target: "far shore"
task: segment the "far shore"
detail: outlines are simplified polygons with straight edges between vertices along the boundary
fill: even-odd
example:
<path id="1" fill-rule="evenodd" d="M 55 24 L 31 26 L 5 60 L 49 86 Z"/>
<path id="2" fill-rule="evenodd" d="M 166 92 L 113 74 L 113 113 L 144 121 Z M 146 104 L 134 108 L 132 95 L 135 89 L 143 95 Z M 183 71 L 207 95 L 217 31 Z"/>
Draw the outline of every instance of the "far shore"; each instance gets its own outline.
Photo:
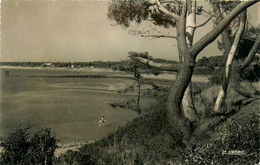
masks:
<path id="1" fill-rule="evenodd" d="M 130 74 L 122 71 L 115 71 L 110 68 L 93 68 L 89 67 L 79 68 L 57 67 L 40 67 L 14 66 L 0 66 L 0 69 L 8 69 L 13 70 L 11 69 L 22 70 L 29 70 L 33 69 L 40 70 L 61 71 L 68 71 L 78 73 L 80 72 L 81 74 L 84 73 L 94 72 L 104 76 L 111 77 L 115 77 L 130 78 L 134 77 Z M 169 80 L 174 80 L 176 76 L 176 73 L 172 72 L 173 73 L 165 72 L 156 76 L 152 74 L 143 74 L 143 77 L 146 79 Z M 209 81 L 208 78 L 210 75 L 193 75 L 192 77 L 192 81 L 195 82 L 207 82 Z"/>

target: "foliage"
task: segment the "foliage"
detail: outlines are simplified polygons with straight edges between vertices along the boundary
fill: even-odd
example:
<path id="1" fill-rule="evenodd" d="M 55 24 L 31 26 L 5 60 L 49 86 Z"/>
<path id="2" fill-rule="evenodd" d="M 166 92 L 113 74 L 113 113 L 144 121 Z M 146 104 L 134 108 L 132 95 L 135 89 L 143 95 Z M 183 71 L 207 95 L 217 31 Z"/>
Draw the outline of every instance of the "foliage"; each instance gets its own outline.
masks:
<path id="1" fill-rule="evenodd" d="M 52 158 L 57 147 L 57 141 L 51 134 L 51 132 L 49 128 L 45 128 L 45 129 L 42 128 L 38 130 L 31 139 L 30 141 L 31 145 L 29 153 L 31 157 L 31 162 L 33 162 L 33 164 L 39 164 L 45 161 L 46 161 L 47 164 L 51 164 L 52 162 Z"/>
<path id="2" fill-rule="evenodd" d="M 49 128 L 45 128 L 45 129 L 42 128 L 35 132 L 31 138 L 28 132 L 29 128 L 22 128 L 20 127 L 12 133 L 5 139 L 3 141 L 1 144 L 3 148 L 3 152 L 1 156 L 0 163 L 3 164 L 42 164 L 46 163 L 48 164 L 52 164 L 52 160 L 54 155 L 54 152 L 57 147 L 57 141 L 51 134 L 51 132 Z"/>
<path id="3" fill-rule="evenodd" d="M 3 153 L 1 155 L 1 159 L 0 164 L 27 164 L 28 162 L 28 153 L 30 146 L 28 130 L 28 128 L 20 128 L 19 126 L 19 128 L 9 135 L 9 137 L 4 140 L 1 144 L 1 145 L 4 149 Z"/>
<path id="4" fill-rule="evenodd" d="M 256 152 L 259 150 L 260 146 L 258 142 L 260 138 L 259 134 L 257 133 L 258 131 L 258 127 L 257 129 L 258 123 L 258 119 L 256 115 L 254 115 L 246 121 L 241 121 L 246 119 L 243 118 L 239 121 L 233 119 L 229 119 L 226 123 L 225 122 L 219 132 L 219 142 L 221 142 L 223 146 L 223 149 L 228 151 L 231 150 L 238 150 L 247 152 Z"/>
<path id="5" fill-rule="evenodd" d="M 240 77 L 244 80 L 246 80 L 254 82 L 259 81 L 260 75 L 260 63 L 258 62 L 251 62 L 249 66 L 249 67 L 246 68 L 242 74 L 242 77 Z"/>
<path id="6" fill-rule="evenodd" d="M 141 57 L 147 59 L 154 59 L 150 56 L 149 56 L 148 52 L 138 52 L 130 51 L 129 54 L 130 60 L 126 60 L 122 61 L 119 63 L 112 66 L 111 65 L 111 69 L 116 71 L 117 70 L 126 72 L 131 74 L 135 72 L 135 69 L 137 69 L 140 74 L 148 74 L 159 75 L 161 72 L 152 68 L 147 67 L 147 66 L 136 61 L 131 58 L 137 57 Z M 169 61 L 165 60 L 167 62 L 171 62 L 173 61 Z M 160 59 L 155 59 L 158 60 L 162 60 Z"/>
<path id="7" fill-rule="evenodd" d="M 82 154 L 76 151 L 68 150 L 66 154 L 62 154 L 59 158 L 59 160 L 57 160 L 56 164 L 60 164 L 58 163 L 63 162 L 62 164 L 69 164 L 67 165 L 75 164 L 75 163 L 79 165 L 83 165 L 85 164 L 90 165 L 94 165 L 95 163 L 95 162 L 91 160 L 91 156 L 87 154 Z"/>
<path id="8" fill-rule="evenodd" d="M 196 62 L 196 66 L 194 72 L 194 74 L 203 74 L 210 75 L 209 78 L 209 80 L 210 84 L 215 85 L 221 84 L 225 67 L 226 59 L 227 61 L 227 56 L 223 55 L 221 56 L 203 57 Z M 245 80 L 254 81 L 258 81 L 260 75 L 260 71 L 259 57 L 255 56 L 251 63 L 250 64 L 244 71 L 242 75 L 242 78 Z M 243 55 L 239 56 L 236 56 L 237 58 L 236 62 L 235 60 L 236 65 L 239 65 L 241 63 L 241 59 L 237 59 Z M 249 50 L 244 50 L 245 53 L 248 53 L 250 50 L 252 46 L 252 44 Z M 235 67 L 233 70 L 236 69 Z M 239 48 L 242 49 L 242 48 L 243 47 Z M 248 54 L 244 55 L 245 56 Z M 245 58 L 244 56 L 243 59 Z"/>
<path id="9" fill-rule="evenodd" d="M 142 162 L 150 162 L 150 164 L 154 164 L 156 162 L 161 161 L 160 159 L 168 158 L 173 150 L 168 147 L 171 146 L 178 146 L 178 144 L 169 134 L 169 127 L 167 119 L 167 114 L 165 110 L 165 100 L 164 103 L 149 108 L 150 112 L 149 114 L 143 115 L 129 123 L 124 127 L 119 127 L 114 133 L 109 135 L 101 140 L 91 144 L 88 144 L 80 149 L 78 153 L 82 155 L 91 156 L 89 160 L 91 160 L 99 165 L 101 161 L 104 164 L 130 164 L 134 162 L 142 164 Z M 74 158 L 75 163 L 83 160 L 77 160 Z M 66 154 L 68 158 L 67 154 L 71 155 L 71 152 Z"/>
<path id="10" fill-rule="evenodd" d="M 233 118 L 222 123 L 212 131 L 207 132 L 202 136 L 196 137 L 194 143 L 185 149 L 174 138 L 170 133 L 170 126 L 167 120 L 167 113 L 165 110 L 165 101 L 162 100 L 159 104 L 149 108 L 150 110 L 150 114 L 144 115 L 132 121 L 125 126 L 118 128 L 115 132 L 100 140 L 94 143 L 88 144 L 76 151 L 70 151 L 59 158 L 59 164 L 92 164 L 161 164 L 166 164 L 170 161 L 177 164 L 230 164 L 234 163 L 243 164 L 253 164 L 260 161 L 257 155 L 259 148 L 258 120 L 256 115 L 257 109 L 256 104 L 243 107 L 242 113 L 239 113 L 233 116 Z M 233 151 L 231 150 L 243 151 L 247 154 L 243 155 L 233 155 L 223 154 L 224 151 Z"/>
<path id="11" fill-rule="evenodd" d="M 151 94 L 151 92 L 147 92 L 149 88 L 145 89 L 146 90 L 146 94 L 141 87 L 147 83 L 143 78 L 143 73 L 147 73 L 157 75 L 160 73 L 159 71 L 152 69 L 141 63 L 136 60 L 136 58 L 140 58 L 139 57 L 147 59 L 152 59 L 151 55 L 150 57 L 148 53 L 149 52 L 137 52 L 131 51 L 128 53 L 129 55 L 128 57 L 131 59 L 124 63 L 125 65 L 121 66 L 123 65 L 120 66 L 120 70 L 123 71 L 133 74 L 134 76 L 135 81 L 133 85 L 128 86 L 128 87 L 121 91 L 118 91 L 118 93 L 126 93 L 130 91 L 133 92 L 136 85 L 138 91 L 137 92 L 137 99 L 135 100 L 133 99 L 126 102 L 118 103 L 111 103 L 110 105 L 114 108 L 118 107 L 131 109 L 137 111 L 140 115 L 141 113 L 140 103 L 141 93 L 145 95 L 147 94 Z M 155 85 L 151 87 L 153 87 L 156 85 L 153 83 L 148 83 L 151 85 Z M 142 89 L 142 93 L 141 91 Z"/>
<path id="12" fill-rule="evenodd" d="M 211 85 L 218 85 L 222 83 L 223 79 L 223 75 L 224 69 L 220 69 L 222 70 L 219 70 L 219 72 L 215 72 L 215 74 L 213 75 L 208 77 L 209 81 Z"/>
<path id="13" fill-rule="evenodd" d="M 111 106 L 114 108 L 120 107 L 121 108 L 131 109 L 135 111 L 139 111 L 138 110 L 137 104 L 135 99 L 132 99 L 125 102 L 122 102 L 110 103 L 110 107 Z"/>
<path id="14" fill-rule="evenodd" d="M 222 81 L 222 73 L 224 69 L 226 60 L 228 58 L 225 56 L 212 56 L 208 58 L 206 57 L 204 57 L 200 59 L 196 62 L 196 66 L 194 70 L 194 74 L 200 74 L 211 75 L 210 77 L 209 75 L 209 80 L 211 83 L 212 84 L 220 84 Z"/>
<path id="15" fill-rule="evenodd" d="M 162 86 L 160 86 L 153 82 L 148 80 L 145 80 L 141 83 L 143 83 L 142 95 L 145 96 L 150 96 L 154 98 L 159 101 L 164 100 L 166 99 L 168 94 L 169 88 Z M 130 99 L 130 100 L 123 102 L 121 102 L 109 103 L 111 107 L 116 108 L 121 108 L 130 109 L 138 112 L 138 108 L 136 99 Z M 134 85 L 130 85 L 130 86 L 122 90 L 116 91 L 119 93 L 124 93 L 133 92 L 134 90 Z"/>
<path id="16" fill-rule="evenodd" d="M 139 24 L 143 21 L 148 20 L 152 20 L 152 22 L 156 25 L 166 27 L 175 27 L 176 23 L 175 21 L 171 19 L 171 17 L 165 14 L 159 10 L 155 8 L 151 8 L 152 5 L 148 1 L 144 0 L 113 0 L 110 4 L 108 8 L 108 18 L 114 20 L 119 24 L 125 27 L 129 27 L 130 26 L 130 22 L 134 22 L 138 24 Z M 166 7 L 170 10 L 175 11 L 175 10 L 170 8 L 170 6 Z"/>
<path id="17" fill-rule="evenodd" d="M 258 156 L 259 150 L 259 143 L 260 135 L 259 137 L 258 119 L 256 114 L 251 115 L 247 114 L 246 116 L 240 116 L 236 119 L 234 118 L 228 120 L 217 128 L 215 129 L 216 137 L 203 143 L 198 143 L 192 147 L 182 152 L 182 160 L 187 164 L 257 164 L 260 160 Z"/>

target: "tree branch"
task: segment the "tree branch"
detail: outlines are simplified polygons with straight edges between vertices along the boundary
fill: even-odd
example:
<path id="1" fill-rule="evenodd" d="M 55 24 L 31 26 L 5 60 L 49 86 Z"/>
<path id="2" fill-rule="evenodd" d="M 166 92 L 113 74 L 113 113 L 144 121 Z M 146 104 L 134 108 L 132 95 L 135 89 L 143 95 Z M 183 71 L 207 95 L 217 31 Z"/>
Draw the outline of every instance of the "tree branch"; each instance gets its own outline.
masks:
<path id="1" fill-rule="evenodd" d="M 176 36 L 164 35 L 141 35 L 141 37 L 143 37 L 150 38 L 148 37 L 155 38 L 170 38 L 177 39 L 177 37 Z"/>
<path id="2" fill-rule="evenodd" d="M 131 30 L 128 32 L 132 35 L 140 35 L 141 37 L 150 38 L 170 38 L 177 39 L 177 37 L 173 35 L 167 34 L 165 34 L 160 31 L 156 30 L 156 28 L 150 27 L 153 29 L 144 31 L 138 30 Z"/>
<path id="3" fill-rule="evenodd" d="M 196 28 L 201 27 L 207 24 L 213 17 L 212 15 L 211 17 L 210 17 L 204 22 L 200 24 L 193 26 L 189 25 L 191 26 L 187 26 L 187 28 Z"/>
<path id="4" fill-rule="evenodd" d="M 173 1 L 169 0 L 170 1 L 161 1 L 161 4 L 165 4 L 163 3 L 170 4 L 168 3 L 173 4 L 175 5 L 176 3 L 176 1 Z"/>
<path id="5" fill-rule="evenodd" d="M 203 37 L 195 44 L 194 44 L 190 50 L 191 55 L 196 57 L 203 49 L 217 38 L 225 29 L 234 18 L 235 18 L 244 10 L 259 1 L 256 0 L 254 1 L 250 1 L 242 2 L 233 9 L 217 26 Z"/>
<path id="6" fill-rule="evenodd" d="M 174 20 L 179 21 L 180 20 L 180 16 L 179 16 L 176 14 L 169 11 L 161 4 L 159 0 L 156 0 L 155 3 L 158 7 L 160 11 L 161 11 L 166 14 L 172 17 Z"/>
<path id="7" fill-rule="evenodd" d="M 172 71 L 177 72 L 179 67 L 179 64 L 166 64 L 154 62 L 148 59 L 147 59 L 140 57 L 135 57 L 127 56 L 130 58 L 134 60 L 136 60 L 141 63 L 147 66 L 158 70 L 165 71 Z"/>
<path id="8" fill-rule="evenodd" d="M 242 71 L 249 65 L 257 51 L 259 47 L 260 41 L 260 36 L 259 34 L 255 42 L 254 43 L 254 44 L 247 57 L 243 63 L 241 67 L 241 71 Z"/>
<path id="9" fill-rule="evenodd" d="M 182 20 L 184 17 L 186 19 L 188 7 L 188 2 L 192 0 L 184 0 L 186 1 L 182 3 L 182 9 L 181 16 Z"/>

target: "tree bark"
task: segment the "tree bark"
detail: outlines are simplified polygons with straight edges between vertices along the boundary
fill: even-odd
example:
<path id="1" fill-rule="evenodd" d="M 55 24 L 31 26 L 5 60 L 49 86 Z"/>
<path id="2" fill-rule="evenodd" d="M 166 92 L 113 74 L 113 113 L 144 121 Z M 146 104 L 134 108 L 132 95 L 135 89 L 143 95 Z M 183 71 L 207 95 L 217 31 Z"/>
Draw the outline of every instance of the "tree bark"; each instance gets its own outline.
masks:
<path id="1" fill-rule="evenodd" d="M 198 117 L 196 111 L 192 95 L 192 82 L 190 82 L 184 94 L 184 96 L 182 100 L 182 107 L 184 115 L 187 118 L 191 121 L 193 121 L 197 120 Z M 188 11 L 186 22 L 186 32 L 187 38 L 186 36 L 188 48 L 189 47 L 191 47 L 193 42 L 195 29 L 196 23 L 196 1 L 193 1 L 189 3 L 190 5 L 189 4 L 190 9 Z"/>
<path id="2" fill-rule="evenodd" d="M 184 61 L 182 65 L 170 90 L 167 103 L 168 119 L 172 129 L 172 135 L 173 135 L 182 142 L 186 144 L 189 142 L 191 135 L 192 132 L 191 127 L 191 123 L 189 119 L 185 117 L 181 110 L 181 105 L 184 94 L 191 80 L 192 75 L 194 67 L 195 67 L 195 58 L 190 54 L 186 39 L 186 12 L 181 16 L 183 16 L 182 20 L 180 20 L 177 24 L 177 32 L 178 38 L 177 42 L 178 46 L 178 52 L 183 58 L 184 56 Z"/>
<path id="3" fill-rule="evenodd" d="M 240 16 L 240 25 L 235 37 L 234 41 L 230 50 L 226 64 L 226 67 L 224 76 L 223 80 L 217 99 L 215 103 L 214 112 L 217 113 L 225 113 L 224 108 L 223 108 L 227 91 L 230 78 L 232 66 L 233 59 L 235 54 L 241 38 L 245 27 L 246 17 L 246 9 Z"/>
<path id="4" fill-rule="evenodd" d="M 222 41 L 224 49 L 224 54 L 227 55 L 230 50 L 232 45 L 230 36 L 229 32 L 225 29 L 221 34 Z M 222 19 L 224 19 L 222 13 L 221 13 L 219 4 L 215 3 L 212 4 L 214 14 L 216 18 L 215 23 L 217 26 L 219 22 L 221 22 Z"/>
<path id="5" fill-rule="evenodd" d="M 171 125 L 173 134 L 179 134 L 179 138 L 185 143 L 189 141 L 192 132 L 191 127 L 191 123 L 189 119 L 185 117 L 184 118 L 184 113 L 183 115 L 180 106 L 181 108 L 182 99 L 186 89 L 188 86 L 191 79 L 194 67 L 194 65 L 187 63 L 185 63 L 182 67 L 177 75 L 176 79 L 173 84 L 170 90 L 170 92 L 168 98 L 168 102 L 167 106 L 168 114 L 169 121 Z M 195 60 L 191 59 L 191 63 L 195 63 Z"/>

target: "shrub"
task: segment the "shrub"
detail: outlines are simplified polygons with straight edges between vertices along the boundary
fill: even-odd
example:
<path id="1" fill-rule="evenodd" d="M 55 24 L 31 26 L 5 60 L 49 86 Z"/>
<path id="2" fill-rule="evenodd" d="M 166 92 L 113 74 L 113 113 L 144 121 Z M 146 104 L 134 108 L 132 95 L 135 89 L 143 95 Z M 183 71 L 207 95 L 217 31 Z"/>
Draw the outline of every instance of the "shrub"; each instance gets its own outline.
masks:
<path id="1" fill-rule="evenodd" d="M 223 145 L 223 149 L 228 150 L 243 150 L 247 152 L 254 152 L 258 151 L 260 147 L 259 142 L 260 136 L 258 130 L 258 119 L 256 115 L 255 115 L 250 118 L 250 119 L 246 121 L 241 121 L 246 119 L 242 119 L 239 121 L 232 119 L 229 120 L 224 124 L 219 133 L 220 135 L 219 140 Z"/>
<path id="2" fill-rule="evenodd" d="M 252 64 L 247 68 L 245 69 L 242 75 L 242 77 L 244 80 L 248 80 L 253 82 L 258 81 L 259 81 L 260 75 L 260 64 L 258 63 L 254 63 L 256 64 Z"/>
<path id="3" fill-rule="evenodd" d="M 28 130 L 28 128 L 20 128 L 19 126 L 19 128 L 9 135 L 9 137 L 4 140 L 1 144 L 1 145 L 4 149 L 3 153 L 1 155 L 1 159 L 0 164 L 27 164 L 28 162 L 28 153 L 30 146 Z"/>
<path id="4" fill-rule="evenodd" d="M 240 114 L 228 120 L 217 128 L 215 130 L 217 136 L 213 136 L 210 140 L 201 142 L 197 142 L 194 146 L 185 150 L 181 151 L 179 156 L 181 161 L 186 162 L 182 164 L 257 164 L 260 160 L 258 155 L 260 146 L 259 145 L 259 140 L 260 138 L 258 126 L 258 118 L 256 114 Z"/>
<path id="5" fill-rule="evenodd" d="M 32 162 L 35 164 L 40 164 L 45 161 L 46 161 L 47 164 L 52 164 L 52 159 L 54 155 L 55 150 L 58 146 L 57 145 L 57 141 L 51 134 L 51 132 L 49 128 L 45 128 L 45 129 L 42 128 L 38 130 L 31 139 L 30 142 L 31 143 L 29 153 L 31 163 Z"/>
<path id="6" fill-rule="evenodd" d="M 28 132 L 28 128 L 23 128 L 19 127 L 5 139 L 2 141 L 1 145 L 3 148 L 3 152 L 0 159 L 0 164 L 11 164 L 9 165 L 16 164 L 42 164 L 46 163 L 50 165 L 52 164 L 52 159 L 54 155 L 54 152 L 57 147 L 57 141 L 52 135 L 51 137 L 51 132 L 49 128 L 43 129 L 39 129 L 31 138 Z"/>
<path id="7" fill-rule="evenodd" d="M 58 164 L 62 162 L 63 165 L 68 165 L 75 164 L 82 165 L 80 164 L 84 165 L 86 164 L 89 165 L 93 165 L 96 163 L 94 162 L 89 158 L 92 156 L 88 155 L 84 155 L 79 152 L 69 150 L 68 149 L 67 154 L 63 154 L 59 157 L 59 161 L 55 163 Z"/>

